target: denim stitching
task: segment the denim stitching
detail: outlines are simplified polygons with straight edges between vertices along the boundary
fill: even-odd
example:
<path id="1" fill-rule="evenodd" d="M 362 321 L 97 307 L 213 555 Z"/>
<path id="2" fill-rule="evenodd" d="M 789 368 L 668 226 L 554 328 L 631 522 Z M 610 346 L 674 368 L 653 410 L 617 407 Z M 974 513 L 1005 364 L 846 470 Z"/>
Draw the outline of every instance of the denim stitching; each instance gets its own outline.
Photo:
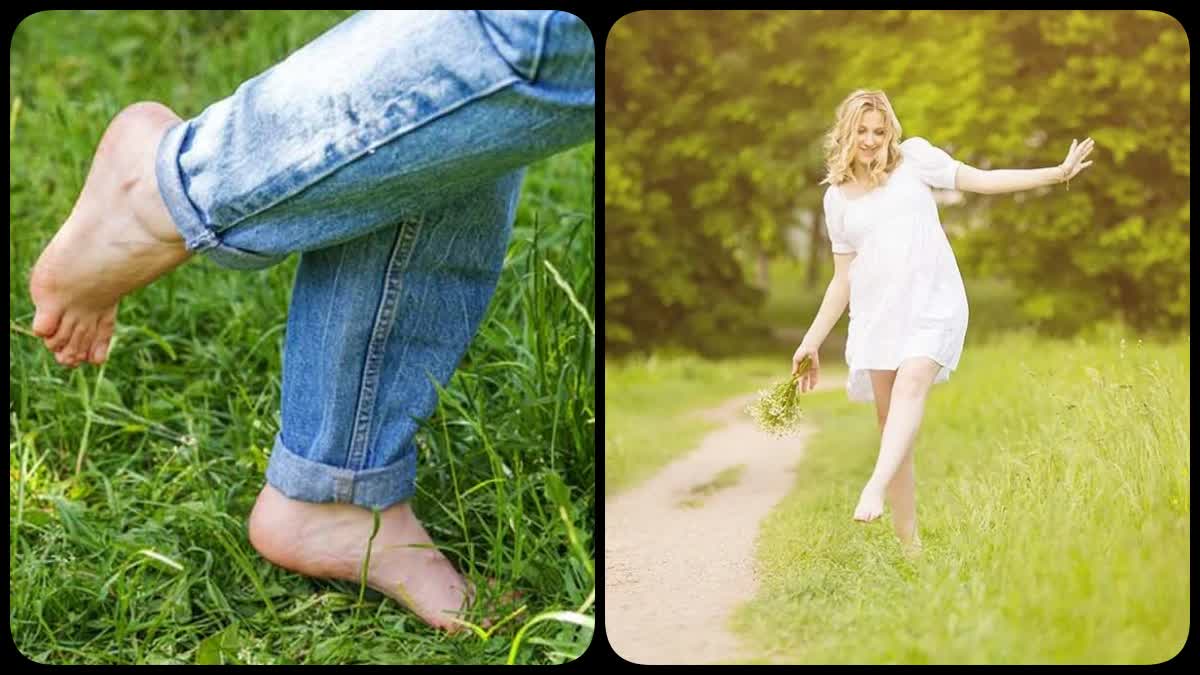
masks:
<path id="1" fill-rule="evenodd" d="M 363 378 L 355 418 L 355 428 L 352 436 L 347 466 L 351 470 L 362 470 L 368 459 L 367 446 L 370 434 L 370 424 L 379 382 L 380 366 L 388 339 L 396 318 L 403 272 L 407 269 L 420 227 L 420 221 L 406 222 L 400 227 L 385 276 L 385 287 L 372 331 L 364 366 Z"/>

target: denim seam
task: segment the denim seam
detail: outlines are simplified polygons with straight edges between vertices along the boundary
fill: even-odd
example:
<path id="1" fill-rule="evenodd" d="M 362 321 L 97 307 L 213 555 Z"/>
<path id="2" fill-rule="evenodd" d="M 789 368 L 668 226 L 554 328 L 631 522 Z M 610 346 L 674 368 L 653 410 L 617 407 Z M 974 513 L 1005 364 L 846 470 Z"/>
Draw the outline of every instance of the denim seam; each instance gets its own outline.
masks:
<path id="1" fill-rule="evenodd" d="M 267 179 L 254 194 L 273 194 L 281 182 L 285 185 L 277 198 L 260 206 L 251 206 L 245 214 L 222 226 L 213 225 L 212 229 L 217 233 L 222 234 L 242 222 L 258 215 L 309 188 L 355 161 L 402 136 L 431 123 L 469 104 L 498 92 L 522 81 L 521 77 L 512 76 L 503 78 L 472 95 L 440 109 L 428 116 L 398 127 L 375 142 L 363 146 L 356 154 L 348 154 L 343 160 L 332 164 L 323 172 L 315 173 L 305 181 L 289 185 L 277 177 L 296 173 L 295 167 L 306 164 L 319 154 L 325 152 L 324 147 L 313 151 L 310 155 L 280 171 L 274 180 Z M 387 119 L 386 111 L 395 98 L 383 105 L 385 114 L 373 120 L 371 124 L 362 125 L 337 141 L 334 146 L 339 146 L 356 137 L 355 133 L 370 129 L 371 125 Z"/>
<path id="2" fill-rule="evenodd" d="M 535 82 L 543 59 L 548 29 L 551 19 L 561 10 L 555 10 L 548 12 L 541 18 L 537 33 L 537 41 L 534 51 L 534 59 L 527 74 L 507 57 L 497 45 L 488 28 L 488 21 L 482 14 L 480 10 L 473 10 L 483 35 L 497 56 L 515 73 L 523 80 L 530 82 Z"/>
<path id="3" fill-rule="evenodd" d="M 367 447 L 370 436 L 370 424 L 378 388 L 381 360 L 398 311 L 402 275 L 409 264 L 416 239 L 421 225 L 420 220 L 403 223 L 399 229 L 385 276 L 385 286 L 377 312 L 367 350 L 355 419 L 355 426 L 351 441 L 347 466 L 352 470 L 361 470 L 368 459 Z"/>

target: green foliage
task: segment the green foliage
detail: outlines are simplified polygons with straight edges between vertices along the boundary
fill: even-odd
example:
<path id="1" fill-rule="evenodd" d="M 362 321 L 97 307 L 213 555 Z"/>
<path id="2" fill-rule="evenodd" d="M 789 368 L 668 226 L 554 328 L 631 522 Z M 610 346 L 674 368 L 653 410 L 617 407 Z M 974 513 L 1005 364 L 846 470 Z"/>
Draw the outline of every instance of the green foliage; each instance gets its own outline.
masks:
<path id="1" fill-rule="evenodd" d="M 690 345 L 705 351 L 763 332 L 762 297 L 747 281 L 749 264 L 761 254 L 781 254 L 784 230 L 797 226 L 797 210 L 813 213 L 810 227 L 821 228 L 822 144 L 838 101 L 855 88 L 883 88 L 896 106 L 905 136 L 923 135 L 965 163 L 981 168 L 1045 168 L 1062 162 L 1072 138 L 1095 138 L 1094 164 L 1070 186 L 997 196 L 967 195 L 961 204 L 942 206 L 942 216 L 965 275 L 1008 280 L 1022 296 L 1013 311 L 1047 332 L 1073 332 L 1096 320 L 1118 318 L 1139 329 L 1180 329 L 1188 318 L 1190 234 L 1190 55 L 1187 38 L 1176 20 L 1158 12 L 1060 12 L 642 11 L 621 18 L 608 35 L 605 78 L 606 348 L 619 351 L 665 343 Z"/>
<path id="2" fill-rule="evenodd" d="M 1178 329 L 1187 326 L 1190 276 L 1190 121 L 1188 85 L 1190 53 L 1186 36 L 1173 18 L 1154 12 L 1009 14 L 998 28 L 1005 44 L 1022 44 L 1018 59 L 1043 76 L 1037 86 L 1025 87 L 1019 106 L 1035 116 L 1025 135 L 1037 141 L 1033 150 L 1041 165 L 1060 161 L 1070 138 L 1094 137 L 1096 163 L 1067 191 L 1057 187 L 1046 197 L 1036 192 L 995 198 L 987 213 L 988 226 L 973 230 L 958 249 L 964 263 L 973 269 L 986 268 L 1010 277 L 1025 294 L 1024 311 L 1054 332 L 1073 332 L 1098 319 L 1118 318 L 1141 330 Z M 1029 164 L 1024 143 L 1012 143 L 1007 151 L 1002 147 L 980 147 L 979 155 L 994 158 L 996 166 Z M 1046 135 L 1029 136 L 1033 127 Z"/>

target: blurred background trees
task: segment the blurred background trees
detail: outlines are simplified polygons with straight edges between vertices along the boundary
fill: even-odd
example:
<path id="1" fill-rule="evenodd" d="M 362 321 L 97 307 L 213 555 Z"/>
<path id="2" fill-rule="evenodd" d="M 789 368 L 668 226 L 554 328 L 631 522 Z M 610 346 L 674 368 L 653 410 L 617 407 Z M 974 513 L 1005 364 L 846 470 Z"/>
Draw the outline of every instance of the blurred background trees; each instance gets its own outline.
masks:
<path id="1" fill-rule="evenodd" d="M 674 344 L 710 354 L 732 350 L 772 331 L 782 320 L 807 328 L 832 267 L 821 209 L 822 143 L 837 104 L 855 88 L 884 89 L 895 107 L 906 136 L 921 136 L 978 168 L 1036 168 L 1060 164 L 1073 138 L 1095 138 L 1094 164 L 1070 184 L 1003 196 L 940 194 L 942 218 L 966 279 L 976 325 L 974 285 L 995 281 L 1012 290 L 1003 309 L 1009 320 L 1049 333 L 1072 334 L 1098 322 L 1119 322 L 1143 333 L 1186 328 L 1190 302 L 1190 51 L 1186 33 L 1173 17 L 1153 11 L 1033 11 L 965 12 L 859 11 L 643 11 L 625 16 L 610 30 L 605 51 L 605 347 L 612 353 Z M 807 301 L 806 311 L 763 312 L 770 270 L 783 265 L 797 272 L 787 279 Z"/>

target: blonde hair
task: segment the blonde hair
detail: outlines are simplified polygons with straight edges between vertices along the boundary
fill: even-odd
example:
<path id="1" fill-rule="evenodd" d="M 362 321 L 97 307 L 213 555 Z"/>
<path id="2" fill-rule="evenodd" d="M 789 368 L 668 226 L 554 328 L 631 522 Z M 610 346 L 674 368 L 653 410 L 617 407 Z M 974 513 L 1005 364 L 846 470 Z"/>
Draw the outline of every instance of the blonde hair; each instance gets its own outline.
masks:
<path id="1" fill-rule="evenodd" d="M 890 126 L 883 161 L 878 153 L 867 165 L 869 187 L 876 187 L 897 167 L 901 160 L 899 145 L 901 126 L 885 93 L 881 90 L 870 90 L 858 89 L 840 103 L 837 109 L 835 123 L 826 136 L 824 144 L 827 175 L 821 182 L 836 185 L 853 180 L 852 165 L 856 150 L 855 131 L 868 112 L 875 111 L 882 113 L 886 125 Z"/>

